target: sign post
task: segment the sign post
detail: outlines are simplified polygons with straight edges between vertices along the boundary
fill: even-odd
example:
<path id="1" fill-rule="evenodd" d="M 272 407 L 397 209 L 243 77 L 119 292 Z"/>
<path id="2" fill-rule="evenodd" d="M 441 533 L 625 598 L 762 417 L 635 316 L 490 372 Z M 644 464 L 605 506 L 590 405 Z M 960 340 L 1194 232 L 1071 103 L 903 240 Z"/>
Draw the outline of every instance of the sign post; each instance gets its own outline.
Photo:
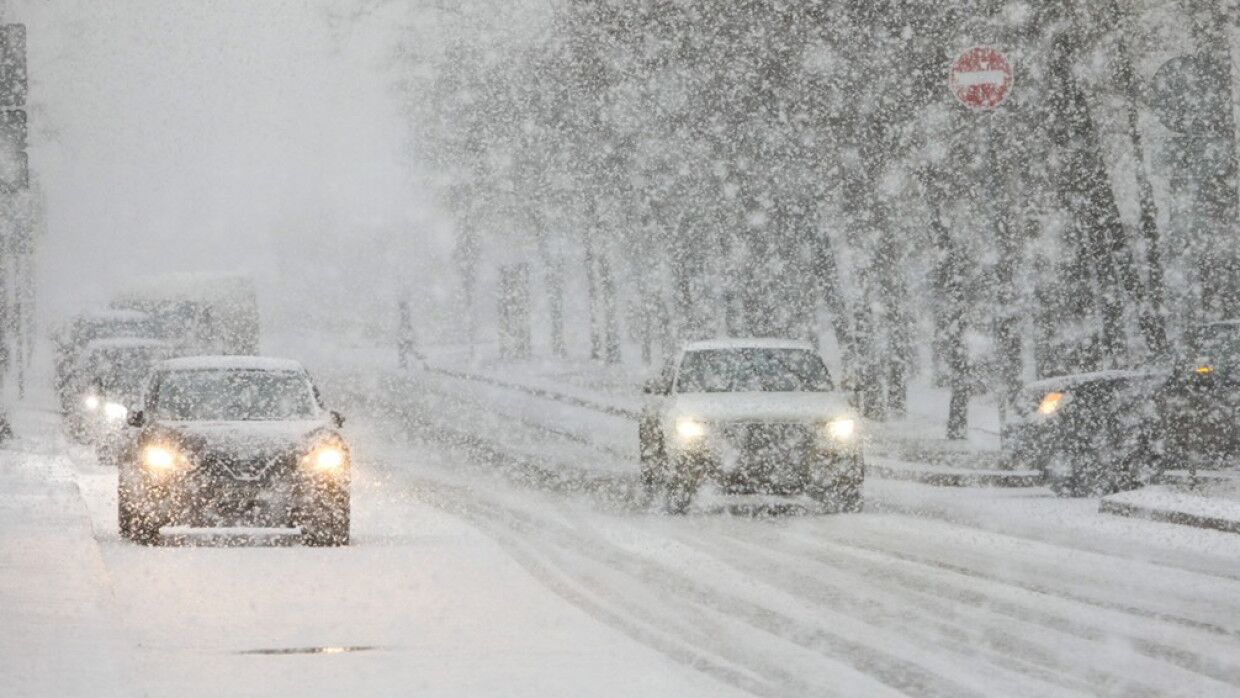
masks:
<path id="1" fill-rule="evenodd" d="M 995 110 L 1007 99 L 1013 84 L 1013 71 L 1007 57 L 998 49 L 987 46 L 976 46 L 963 50 L 951 64 L 948 73 L 948 87 L 959 102 L 972 111 L 987 113 L 984 128 L 986 137 L 977 139 L 985 150 L 985 161 L 990 171 L 986 179 L 990 182 L 999 182 L 999 196 L 985 196 L 998 247 L 998 263 L 996 267 L 996 304 L 999 309 L 994 326 L 998 375 L 1001 384 L 999 406 L 1001 421 L 1006 418 L 1007 407 L 1014 402 L 1019 386 L 1021 346 L 1015 305 L 1016 301 L 1015 274 L 1021 251 L 1019 241 L 1008 218 L 1007 178 L 998 153 L 1000 144 L 995 125 Z M 967 381 L 954 377 L 953 395 L 950 410 L 959 414 L 949 416 L 949 425 L 954 420 L 963 427 L 968 397 Z"/>

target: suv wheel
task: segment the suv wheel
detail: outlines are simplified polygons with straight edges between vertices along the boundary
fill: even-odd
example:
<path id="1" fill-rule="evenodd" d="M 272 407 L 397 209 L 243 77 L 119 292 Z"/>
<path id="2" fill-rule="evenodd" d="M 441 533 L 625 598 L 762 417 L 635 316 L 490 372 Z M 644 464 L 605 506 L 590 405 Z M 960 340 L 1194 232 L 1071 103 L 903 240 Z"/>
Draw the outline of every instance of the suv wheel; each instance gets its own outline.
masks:
<path id="1" fill-rule="evenodd" d="M 315 547 L 344 546 L 350 543 L 350 502 L 348 496 L 323 496 L 318 507 L 294 515 L 295 523 L 299 524 L 302 531 L 302 540 L 305 545 Z"/>
<path id="2" fill-rule="evenodd" d="M 126 495 L 118 494 L 118 527 L 121 536 L 135 542 L 145 545 L 156 545 L 160 540 L 159 532 L 163 522 L 148 514 L 144 515 L 131 506 Z"/>
<path id="3" fill-rule="evenodd" d="M 672 476 L 668 482 L 663 483 L 664 504 L 666 512 L 670 514 L 680 515 L 686 513 L 693 499 L 697 492 L 698 486 L 695 478 L 688 474 L 678 473 Z"/>
<path id="4" fill-rule="evenodd" d="M 829 487 L 817 488 L 809 492 L 811 498 L 839 513 L 860 513 L 864 507 L 864 500 L 859 486 L 850 486 L 845 488 L 839 489 Z"/>
<path id="5" fill-rule="evenodd" d="M 650 502 L 657 493 L 666 471 L 666 456 L 662 436 L 658 432 L 658 427 L 644 422 L 639 428 L 639 440 L 641 471 L 641 483 L 646 503 Z"/>

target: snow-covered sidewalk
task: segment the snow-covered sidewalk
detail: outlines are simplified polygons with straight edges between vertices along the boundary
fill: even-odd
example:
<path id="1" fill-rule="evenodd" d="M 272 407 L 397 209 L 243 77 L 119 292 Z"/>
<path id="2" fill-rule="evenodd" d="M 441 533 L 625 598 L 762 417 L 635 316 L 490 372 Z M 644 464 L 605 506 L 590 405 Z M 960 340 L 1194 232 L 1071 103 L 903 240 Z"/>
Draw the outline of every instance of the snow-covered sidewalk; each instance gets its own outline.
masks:
<path id="1" fill-rule="evenodd" d="M 1099 512 L 1236 533 L 1240 533 L 1240 487 L 1235 483 L 1212 483 L 1198 488 L 1171 485 L 1150 487 L 1109 495 L 1101 499 Z"/>
<path id="2" fill-rule="evenodd" d="M 108 616 L 110 583 L 91 528 L 91 521 L 66 457 L 22 450 L 27 444 L 20 439 L 0 449 L 0 630 L 0 692 L 10 696 L 57 695 L 118 695 L 122 673 L 119 664 L 124 654 L 116 643 L 115 623 Z"/>

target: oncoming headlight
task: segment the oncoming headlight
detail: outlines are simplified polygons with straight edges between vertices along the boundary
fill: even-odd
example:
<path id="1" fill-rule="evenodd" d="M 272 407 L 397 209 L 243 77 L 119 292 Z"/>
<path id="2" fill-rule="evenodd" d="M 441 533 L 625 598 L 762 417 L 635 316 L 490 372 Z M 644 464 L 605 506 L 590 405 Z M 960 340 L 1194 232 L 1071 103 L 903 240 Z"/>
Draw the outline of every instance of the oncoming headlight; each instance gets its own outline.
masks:
<path id="1" fill-rule="evenodd" d="M 124 420 L 128 414 L 128 410 L 123 404 L 112 402 L 107 402 L 104 406 L 104 414 L 107 419 L 113 421 L 117 421 Z"/>
<path id="2" fill-rule="evenodd" d="M 173 447 L 161 445 L 149 445 L 142 452 L 142 463 L 149 470 L 157 472 L 168 472 L 187 465 L 188 461 L 182 453 Z"/>
<path id="3" fill-rule="evenodd" d="M 1054 413 L 1059 409 L 1065 398 L 1065 394 L 1061 392 L 1049 392 L 1044 395 L 1037 409 L 1038 413 L 1045 416 L 1048 416 Z"/>
<path id="4" fill-rule="evenodd" d="M 329 443 L 321 445 L 314 449 L 303 458 L 303 464 L 320 471 L 333 472 L 338 470 L 344 466 L 348 460 L 345 451 L 338 445 Z"/>
<path id="5" fill-rule="evenodd" d="M 827 433 L 834 441 L 850 441 L 855 437 L 856 424 L 855 420 L 850 418 L 839 418 L 830 421 L 827 425 Z"/>
<path id="6" fill-rule="evenodd" d="M 99 397 L 95 395 L 87 395 L 83 400 L 83 405 L 87 410 L 92 411 L 99 409 L 101 402 Z"/>
<path id="7" fill-rule="evenodd" d="M 705 436 L 706 432 L 706 426 L 702 423 L 692 419 L 683 418 L 676 421 L 676 428 L 677 434 L 682 441 L 690 442 L 698 440 Z"/>

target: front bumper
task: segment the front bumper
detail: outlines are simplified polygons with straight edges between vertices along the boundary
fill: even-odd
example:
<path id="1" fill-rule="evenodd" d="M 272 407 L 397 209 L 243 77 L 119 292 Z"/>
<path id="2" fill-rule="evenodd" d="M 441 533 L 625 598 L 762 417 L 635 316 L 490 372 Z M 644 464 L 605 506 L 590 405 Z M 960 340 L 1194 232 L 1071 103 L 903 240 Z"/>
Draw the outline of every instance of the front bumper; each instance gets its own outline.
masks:
<path id="1" fill-rule="evenodd" d="M 717 427 L 697 444 L 676 444 L 669 451 L 668 475 L 671 479 L 697 483 L 708 481 L 716 484 L 726 494 L 767 494 L 787 496 L 828 491 L 845 491 L 859 489 L 864 479 L 864 460 L 857 443 L 832 444 L 817 435 L 818 425 L 786 424 L 742 424 Z"/>
<path id="2" fill-rule="evenodd" d="M 126 489 L 127 500 L 137 515 L 159 521 L 163 525 L 199 527 L 234 526 L 287 527 L 297 524 L 298 512 L 317 509 L 327 504 L 348 499 L 348 472 L 334 475 L 316 475 L 296 469 L 285 469 L 255 480 L 239 480 L 228 475 L 196 469 L 166 474 L 151 473 L 139 467 L 125 468 L 119 486 Z"/>

